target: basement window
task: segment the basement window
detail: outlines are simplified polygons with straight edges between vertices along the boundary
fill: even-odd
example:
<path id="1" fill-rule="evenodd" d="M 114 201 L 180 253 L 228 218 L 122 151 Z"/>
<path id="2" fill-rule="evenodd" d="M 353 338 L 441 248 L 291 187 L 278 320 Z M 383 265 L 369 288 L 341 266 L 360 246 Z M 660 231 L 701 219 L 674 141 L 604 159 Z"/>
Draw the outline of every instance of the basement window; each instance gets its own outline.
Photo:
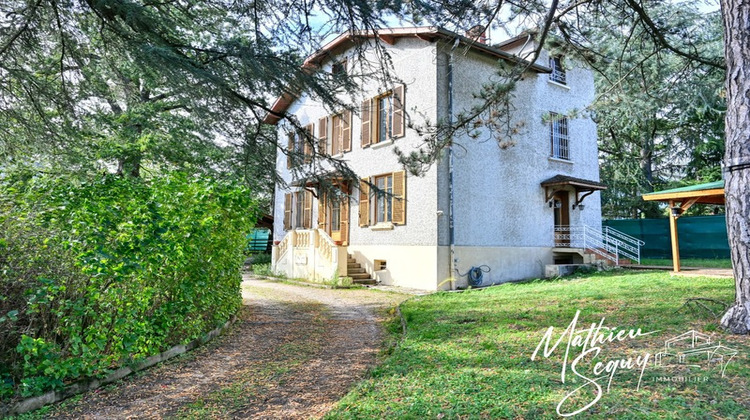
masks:
<path id="1" fill-rule="evenodd" d="M 374 270 L 377 271 L 386 270 L 387 268 L 387 261 L 385 260 L 376 260 L 378 259 L 374 260 Z"/>

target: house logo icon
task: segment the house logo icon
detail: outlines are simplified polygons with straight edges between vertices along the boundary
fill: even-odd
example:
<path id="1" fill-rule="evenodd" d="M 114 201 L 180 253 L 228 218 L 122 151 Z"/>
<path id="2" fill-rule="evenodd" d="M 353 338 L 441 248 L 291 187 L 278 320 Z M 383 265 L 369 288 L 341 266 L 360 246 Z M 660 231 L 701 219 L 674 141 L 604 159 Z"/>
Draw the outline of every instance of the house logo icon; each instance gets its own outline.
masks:
<path id="1" fill-rule="evenodd" d="M 709 335 L 698 332 L 693 329 L 683 334 L 674 337 L 665 341 L 664 349 L 655 355 L 654 362 L 656 366 L 681 365 L 690 365 L 701 367 L 715 365 L 721 368 L 722 377 L 724 377 L 726 368 L 732 359 L 738 354 L 738 350 L 733 349 L 723 345 L 719 342 L 715 343 Z"/>

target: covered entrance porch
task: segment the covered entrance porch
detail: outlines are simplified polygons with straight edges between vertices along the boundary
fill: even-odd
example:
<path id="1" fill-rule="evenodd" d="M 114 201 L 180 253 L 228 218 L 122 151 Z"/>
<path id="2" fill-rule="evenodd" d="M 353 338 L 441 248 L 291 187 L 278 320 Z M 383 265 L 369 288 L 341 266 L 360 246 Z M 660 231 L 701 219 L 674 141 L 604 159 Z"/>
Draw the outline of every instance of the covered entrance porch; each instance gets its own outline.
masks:
<path id="1" fill-rule="evenodd" d="M 599 182 L 559 174 L 540 183 L 545 193 L 545 200 L 548 206 L 553 209 L 554 236 L 553 259 L 556 264 L 592 264 L 602 261 L 608 264 L 618 265 L 640 260 L 640 247 L 644 244 L 640 240 L 608 227 L 601 228 L 582 224 L 571 224 L 571 211 L 583 211 L 585 207 L 584 200 L 594 192 L 605 190 L 606 186 Z"/>

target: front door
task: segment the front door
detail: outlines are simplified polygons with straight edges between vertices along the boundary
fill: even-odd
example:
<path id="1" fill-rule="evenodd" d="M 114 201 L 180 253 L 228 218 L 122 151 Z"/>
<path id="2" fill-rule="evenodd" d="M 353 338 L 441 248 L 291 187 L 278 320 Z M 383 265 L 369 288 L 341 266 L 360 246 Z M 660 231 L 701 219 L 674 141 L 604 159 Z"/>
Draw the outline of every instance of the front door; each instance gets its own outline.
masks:
<path id="1" fill-rule="evenodd" d="M 570 245 L 569 194 L 567 191 L 559 191 L 554 194 L 553 199 L 555 238 L 555 247 L 569 247 Z"/>
<path id="2" fill-rule="evenodd" d="M 327 232 L 331 238 L 335 241 L 342 241 L 341 222 L 342 204 L 343 203 L 339 201 L 330 203 L 327 207 L 328 217 Z"/>
<path id="3" fill-rule="evenodd" d="M 318 219 L 319 227 L 324 230 L 333 240 L 342 245 L 348 245 L 349 229 L 349 198 L 344 188 L 342 188 L 343 193 L 335 199 L 324 195 L 320 198 Z"/>

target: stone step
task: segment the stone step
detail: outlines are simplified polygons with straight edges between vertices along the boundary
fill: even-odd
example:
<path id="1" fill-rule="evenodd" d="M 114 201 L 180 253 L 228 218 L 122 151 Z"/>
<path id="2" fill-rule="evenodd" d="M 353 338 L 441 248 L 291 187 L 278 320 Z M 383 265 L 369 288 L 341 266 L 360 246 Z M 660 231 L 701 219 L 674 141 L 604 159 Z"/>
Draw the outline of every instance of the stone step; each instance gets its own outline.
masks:
<path id="1" fill-rule="evenodd" d="M 353 283 L 355 284 L 368 285 L 373 285 L 377 284 L 377 281 L 373 279 L 369 278 L 367 279 L 353 279 Z"/>
<path id="2" fill-rule="evenodd" d="M 347 271 L 348 275 L 355 274 L 366 273 L 365 269 L 360 267 L 356 267 L 358 268 L 348 268 Z"/>
<path id="3" fill-rule="evenodd" d="M 370 278 L 370 275 L 368 273 L 364 272 L 360 273 L 348 273 L 347 276 L 352 278 L 353 279 L 366 279 Z"/>

